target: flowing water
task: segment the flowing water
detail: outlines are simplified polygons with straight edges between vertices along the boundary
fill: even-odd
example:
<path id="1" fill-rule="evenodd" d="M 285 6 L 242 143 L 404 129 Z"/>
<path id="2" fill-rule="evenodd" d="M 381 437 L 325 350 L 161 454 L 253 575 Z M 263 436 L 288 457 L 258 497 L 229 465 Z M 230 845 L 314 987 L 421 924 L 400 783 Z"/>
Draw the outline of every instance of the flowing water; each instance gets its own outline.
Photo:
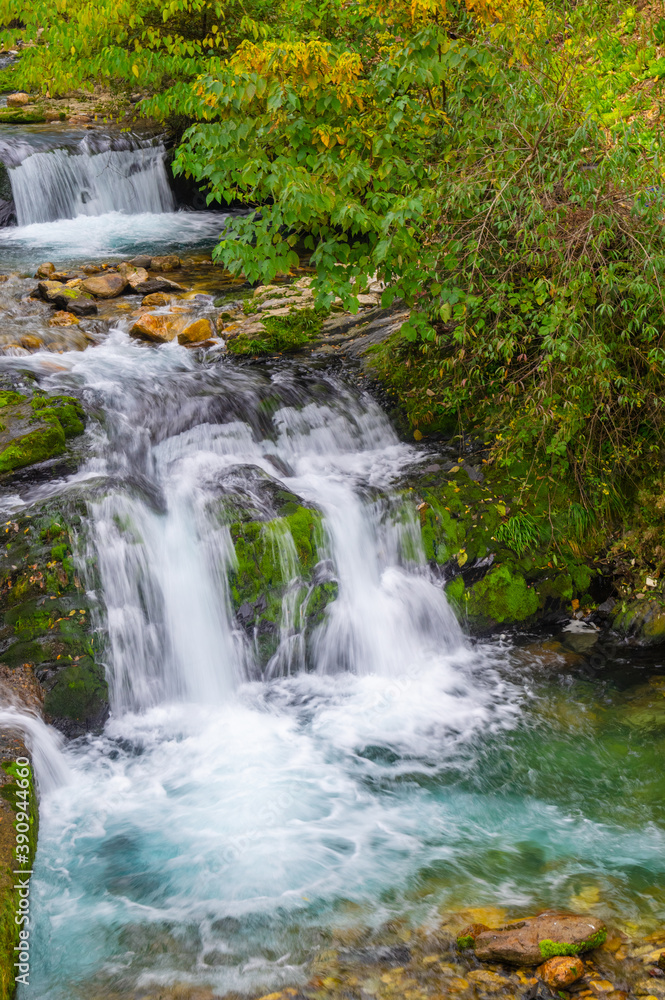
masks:
<path id="1" fill-rule="evenodd" d="M 0 267 L 35 270 L 35 261 L 55 259 L 62 268 L 86 261 L 154 252 L 167 253 L 212 248 L 224 226 L 220 213 L 177 211 L 164 163 L 166 150 L 159 138 L 146 139 L 126 133 L 107 134 L 45 126 L 0 126 Z M 2 226 L 2 200 L 12 197 L 17 226 Z M 3 191 L 2 167 L 10 190 Z"/>
<path id="2" fill-rule="evenodd" d="M 90 410 L 83 463 L 74 476 L 4 497 L 9 511 L 48 493 L 86 495 L 89 517 L 76 554 L 103 633 L 112 712 L 103 732 L 63 745 L 37 720 L 26 721 L 42 794 L 40 840 L 32 887 L 35 936 L 30 987 L 20 987 L 20 1000 L 142 996 L 157 984 L 189 983 L 210 986 L 217 992 L 264 990 L 303 979 L 306 960 L 344 928 L 382 925 L 391 920 L 431 923 L 441 910 L 499 903 L 519 914 L 544 905 L 589 906 L 649 925 L 665 916 L 665 714 L 656 661 L 642 665 L 603 657 L 594 665 L 538 645 L 473 644 L 464 636 L 423 556 L 417 515 L 407 484 L 429 457 L 424 449 L 401 443 L 378 404 L 357 386 L 353 373 L 312 361 L 240 364 L 215 353 L 190 352 L 176 344 L 147 348 L 132 341 L 120 321 L 100 346 L 54 357 L 44 352 L 0 364 L 31 369 L 46 389 L 79 393 Z M 254 640 L 233 617 L 228 585 L 235 558 L 228 522 L 238 505 L 270 523 L 276 555 L 293 585 L 284 596 L 278 651 L 262 666 Z M 287 521 L 274 521 L 270 489 L 286 489 L 323 515 L 317 570 L 339 588 L 317 629 L 305 635 L 294 595 L 303 584 Z M 0 725 L 16 725 L 16 709 L 0 713 Z"/>

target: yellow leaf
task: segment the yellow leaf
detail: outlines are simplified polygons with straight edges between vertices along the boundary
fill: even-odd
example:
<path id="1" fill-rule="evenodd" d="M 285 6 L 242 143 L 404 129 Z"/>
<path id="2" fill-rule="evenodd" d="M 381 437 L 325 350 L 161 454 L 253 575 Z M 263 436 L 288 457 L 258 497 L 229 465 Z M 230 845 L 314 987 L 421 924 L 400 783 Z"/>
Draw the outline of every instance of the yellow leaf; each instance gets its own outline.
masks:
<path id="1" fill-rule="evenodd" d="M 413 434 L 414 438 L 417 442 L 421 440 L 423 436 L 420 430 L 416 429 Z"/>
<path id="2" fill-rule="evenodd" d="M 139 68 L 136 64 L 132 64 L 132 72 L 137 79 L 139 76 Z"/>
<path id="3" fill-rule="evenodd" d="M 457 556 L 457 561 L 459 568 L 463 567 L 468 560 L 468 554 L 463 549 Z"/>

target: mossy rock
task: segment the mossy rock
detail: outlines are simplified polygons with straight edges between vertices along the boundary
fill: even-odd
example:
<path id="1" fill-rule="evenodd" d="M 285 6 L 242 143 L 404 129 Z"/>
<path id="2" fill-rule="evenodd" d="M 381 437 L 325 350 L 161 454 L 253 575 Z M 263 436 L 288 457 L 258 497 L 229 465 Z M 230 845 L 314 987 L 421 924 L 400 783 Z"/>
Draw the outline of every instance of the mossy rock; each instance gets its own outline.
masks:
<path id="1" fill-rule="evenodd" d="M 0 108 L 0 124 L 13 124 L 18 125 L 41 124 L 46 122 L 46 118 L 43 112 L 35 110 L 31 110 Z"/>
<path id="2" fill-rule="evenodd" d="M 640 645 L 655 646 L 665 642 L 665 602 L 645 599 L 632 601 L 619 606 L 612 623 L 612 627 L 625 639 Z"/>
<path id="3" fill-rule="evenodd" d="M 80 404 L 74 397 L 62 396 L 49 397 L 39 394 L 30 399 L 26 396 L 12 391 L 2 391 L 0 395 L 0 472 L 9 472 L 45 461 L 64 453 L 66 446 L 66 440 L 83 432 L 85 416 Z"/>
<path id="4" fill-rule="evenodd" d="M 302 636 L 306 644 L 315 627 L 322 621 L 327 606 L 337 595 L 337 585 L 331 580 L 317 580 L 318 545 L 322 537 L 321 516 L 319 512 L 299 503 L 293 495 L 282 491 L 285 495 L 280 498 L 282 516 L 264 521 L 235 522 L 230 529 L 235 548 L 237 564 L 230 574 L 230 591 L 233 609 L 240 624 L 253 641 L 258 665 L 264 668 L 277 651 L 284 622 L 284 603 L 287 592 L 290 596 L 291 628 Z"/>
<path id="5" fill-rule="evenodd" d="M 103 667 L 87 656 L 78 662 L 70 664 L 58 672 L 52 685 L 47 691 L 44 704 L 44 709 L 48 720 L 73 735 L 97 728 L 103 724 L 108 713 L 108 688 Z"/>
<path id="6" fill-rule="evenodd" d="M 102 724 L 108 710 L 108 691 L 103 668 L 96 659 L 102 643 L 91 622 L 89 598 L 77 574 L 72 551 L 72 538 L 88 513 L 83 499 L 67 497 L 36 504 L 0 528 L 3 545 L 0 549 L 0 641 L 3 650 L 0 659 L 10 670 L 29 664 L 45 694 L 45 709 L 51 721 L 70 736 L 76 736 Z"/>

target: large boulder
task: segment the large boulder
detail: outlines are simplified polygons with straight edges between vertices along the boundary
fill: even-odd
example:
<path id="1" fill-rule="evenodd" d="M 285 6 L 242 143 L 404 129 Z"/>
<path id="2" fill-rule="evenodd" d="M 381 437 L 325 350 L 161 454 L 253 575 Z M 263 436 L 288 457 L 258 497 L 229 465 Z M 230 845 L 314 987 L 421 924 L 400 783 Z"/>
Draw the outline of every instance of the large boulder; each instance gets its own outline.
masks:
<path id="1" fill-rule="evenodd" d="M 69 287 L 57 281 L 48 280 L 38 282 L 38 292 L 44 300 L 56 306 L 58 310 L 69 312 L 78 317 L 97 314 L 98 309 L 91 297 L 82 290 L 82 285 L 78 287 Z"/>
<path id="2" fill-rule="evenodd" d="M 97 298 L 108 299 L 114 298 L 122 294 L 127 287 L 127 279 L 118 273 L 108 273 L 89 277 L 81 283 L 80 287 L 83 291 L 92 295 Z"/>
<path id="3" fill-rule="evenodd" d="M 657 645 L 665 642 L 665 606 L 661 600 L 653 599 L 643 599 L 620 604 L 614 609 L 614 617 L 611 625 L 623 638 L 633 644 L 646 646 Z"/>
<path id="4" fill-rule="evenodd" d="M 497 929 L 484 931 L 475 938 L 474 945 L 476 957 L 486 962 L 503 962 L 519 966 L 540 965 L 543 961 L 556 956 L 575 956 L 597 947 L 605 941 L 607 931 L 604 924 L 598 918 L 547 911 L 533 918 L 510 924 Z"/>

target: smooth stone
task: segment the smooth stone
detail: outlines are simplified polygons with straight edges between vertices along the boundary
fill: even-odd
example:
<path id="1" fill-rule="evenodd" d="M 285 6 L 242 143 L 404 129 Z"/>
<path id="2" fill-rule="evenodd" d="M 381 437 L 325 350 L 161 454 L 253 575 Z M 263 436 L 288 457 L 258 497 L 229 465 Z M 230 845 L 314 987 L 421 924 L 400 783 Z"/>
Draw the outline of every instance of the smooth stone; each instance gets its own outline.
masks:
<path id="1" fill-rule="evenodd" d="M 49 279 L 56 270 L 54 265 L 50 262 L 46 262 L 38 266 L 35 277 Z"/>
<path id="2" fill-rule="evenodd" d="M 214 335 L 214 331 L 210 320 L 206 318 L 200 318 L 189 324 L 178 334 L 178 342 L 181 344 L 188 344 L 197 343 L 211 339 Z"/>
<path id="3" fill-rule="evenodd" d="M 44 280 L 39 282 L 37 287 L 38 293 L 44 300 L 51 303 L 55 302 L 56 297 L 62 294 L 63 287 L 61 282 L 48 280 Z"/>
<path id="4" fill-rule="evenodd" d="M 160 307 L 169 305 L 172 297 L 166 293 L 160 292 L 147 294 L 142 300 L 141 305 L 148 307 Z"/>
<path id="5" fill-rule="evenodd" d="M 145 281 L 134 286 L 134 291 L 143 295 L 159 292 L 169 292 L 186 291 L 184 287 L 162 276 L 154 278 L 149 278 Z"/>
<path id="6" fill-rule="evenodd" d="M 152 258 L 148 256 L 144 255 L 138 255 L 130 260 L 128 263 L 134 268 L 136 269 L 140 268 L 149 269 L 151 268 Z"/>
<path id="7" fill-rule="evenodd" d="M 162 256 L 152 257 L 150 266 L 151 270 L 164 271 L 177 270 L 182 266 L 181 259 L 176 255 L 166 255 Z"/>
<path id="8" fill-rule="evenodd" d="M 20 91 L 19 93 L 10 94 L 7 98 L 7 107 L 23 107 L 30 103 L 31 99 L 29 95 Z"/>
<path id="9" fill-rule="evenodd" d="M 93 264 L 83 264 L 80 269 L 84 274 L 89 275 L 95 275 L 101 273 L 102 268 L 97 265 Z"/>
<path id="10" fill-rule="evenodd" d="M 98 298 L 107 299 L 114 298 L 121 294 L 126 288 L 128 283 L 126 278 L 119 274 L 115 273 L 110 273 L 87 278 L 80 286 L 82 290 Z"/>
<path id="11" fill-rule="evenodd" d="M 574 948 L 580 952 L 596 947 L 604 941 L 606 934 L 605 924 L 598 919 L 587 916 L 565 914 L 548 911 L 535 917 L 496 929 L 483 932 L 475 938 L 475 955 L 484 962 L 505 962 L 520 966 L 541 965 L 544 959 L 564 954 Z"/>
<path id="12" fill-rule="evenodd" d="M 164 343 L 174 340 L 182 328 L 182 318 L 167 314 L 153 314 L 147 313 L 138 317 L 129 332 L 131 337 L 155 342 Z"/>
<path id="13" fill-rule="evenodd" d="M 555 990 L 565 989 L 584 975 L 585 967 L 583 961 L 577 956 L 558 956 L 550 959 L 537 969 L 538 976 L 550 987 Z"/>

